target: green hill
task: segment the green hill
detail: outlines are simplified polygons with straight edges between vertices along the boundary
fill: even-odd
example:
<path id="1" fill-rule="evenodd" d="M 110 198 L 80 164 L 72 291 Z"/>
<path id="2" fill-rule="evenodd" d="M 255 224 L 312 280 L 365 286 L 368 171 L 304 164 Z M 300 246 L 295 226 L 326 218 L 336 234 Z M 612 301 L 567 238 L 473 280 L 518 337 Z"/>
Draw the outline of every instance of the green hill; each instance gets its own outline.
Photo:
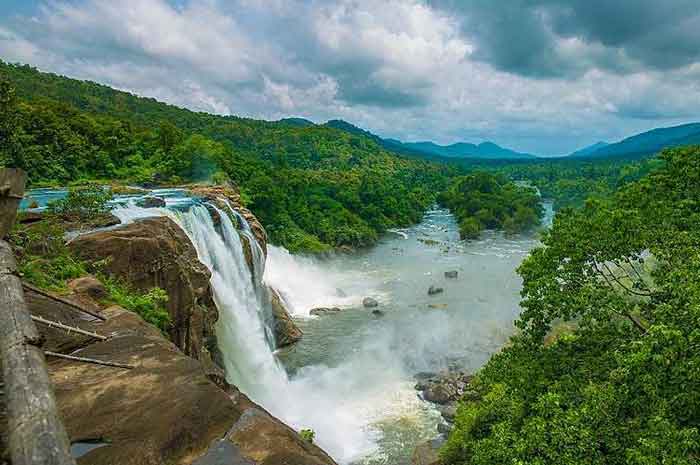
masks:
<path id="1" fill-rule="evenodd" d="M 416 222 L 458 168 L 399 156 L 384 149 L 373 138 L 329 127 L 302 123 L 298 120 L 273 122 L 194 112 L 94 83 L 41 72 L 28 66 L 0 63 L 2 119 L 0 123 L 0 165 L 21 167 L 28 172 L 32 186 L 65 184 L 90 180 L 112 181 L 116 180 L 144 184 L 180 184 L 185 182 L 230 179 L 240 187 L 251 208 L 265 225 L 273 241 L 296 251 L 319 251 L 342 246 L 360 247 L 373 243 L 384 229 Z"/>
<path id="2" fill-rule="evenodd" d="M 700 140 L 700 123 L 691 123 L 678 126 L 663 128 L 658 128 L 626 138 L 619 142 L 603 146 L 594 151 L 575 152 L 572 157 L 595 159 L 612 158 L 641 158 L 653 155 L 666 148 L 697 144 Z"/>

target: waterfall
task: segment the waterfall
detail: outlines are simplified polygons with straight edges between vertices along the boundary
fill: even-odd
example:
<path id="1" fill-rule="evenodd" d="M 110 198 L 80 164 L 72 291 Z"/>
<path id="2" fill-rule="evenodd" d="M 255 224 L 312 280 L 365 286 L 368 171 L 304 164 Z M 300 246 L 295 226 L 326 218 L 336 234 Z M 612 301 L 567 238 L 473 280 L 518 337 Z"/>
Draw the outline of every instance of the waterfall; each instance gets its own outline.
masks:
<path id="1" fill-rule="evenodd" d="M 237 216 L 244 230 L 237 230 L 227 213 L 212 204 L 193 206 L 184 213 L 163 208 L 142 208 L 132 205 L 116 208 L 114 212 L 125 224 L 138 219 L 156 216 L 167 216 L 174 220 L 189 237 L 197 252 L 199 260 L 210 270 L 213 295 L 219 314 L 216 330 L 224 361 L 228 380 L 254 399 L 260 401 L 272 399 L 288 382 L 286 373 L 274 356 L 274 337 L 272 329 L 272 316 L 267 289 L 261 281 L 264 270 L 264 256 L 245 219 Z M 255 273 L 251 273 L 246 261 L 243 245 L 239 233 L 245 235 L 251 246 Z M 218 232 L 208 208 L 213 209 L 220 218 L 221 222 Z"/>
<path id="2" fill-rule="evenodd" d="M 310 259 L 295 259 L 282 249 L 270 247 L 270 268 L 278 268 L 270 275 L 265 269 L 265 257 L 245 219 L 230 209 L 242 228 L 237 229 L 228 214 L 214 205 L 195 204 L 186 211 L 176 211 L 166 208 L 141 208 L 132 204 L 117 207 L 112 212 L 126 224 L 135 220 L 155 216 L 169 216 L 187 234 L 197 251 L 199 260 L 211 271 L 211 284 L 214 298 L 219 314 L 216 330 L 228 380 L 257 403 L 293 428 L 311 428 L 317 432 L 318 443 L 341 463 L 348 463 L 376 449 L 376 434 L 366 427 L 375 414 L 372 406 L 377 398 L 395 399 L 396 389 L 387 389 L 381 379 L 394 373 L 392 359 L 384 359 L 378 364 L 374 353 L 370 360 L 363 357 L 338 367 L 306 367 L 291 380 L 274 355 L 271 335 L 271 312 L 266 284 L 283 285 L 286 278 L 293 281 L 288 289 L 298 307 L 298 313 L 312 303 L 298 296 L 312 290 L 314 302 L 323 303 L 322 293 L 333 293 L 332 301 L 357 300 L 360 294 L 352 295 L 354 279 L 346 280 L 337 279 L 336 273 L 327 274 Z M 250 243 L 253 260 L 253 273 L 247 265 L 243 240 Z M 342 299 L 336 296 L 336 287 L 342 287 L 352 294 Z M 409 399 L 418 400 L 409 383 L 407 391 Z M 211 215 L 220 217 L 222 223 L 215 225 Z"/>
<path id="3" fill-rule="evenodd" d="M 212 272 L 211 282 L 215 302 L 219 311 L 217 326 L 217 335 L 223 355 L 227 377 L 243 391 L 254 398 L 266 399 L 287 383 L 286 373 L 275 358 L 270 347 L 274 340 L 271 336 L 269 302 L 261 301 L 266 295 L 256 283 L 247 265 L 240 237 L 229 216 L 214 206 L 221 219 L 221 234 L 217 233 L 214 223 L 206 207 L 194 206 L 187 213 L 179 215 L 181 225 L 195 245 L 200 259 Z"/>

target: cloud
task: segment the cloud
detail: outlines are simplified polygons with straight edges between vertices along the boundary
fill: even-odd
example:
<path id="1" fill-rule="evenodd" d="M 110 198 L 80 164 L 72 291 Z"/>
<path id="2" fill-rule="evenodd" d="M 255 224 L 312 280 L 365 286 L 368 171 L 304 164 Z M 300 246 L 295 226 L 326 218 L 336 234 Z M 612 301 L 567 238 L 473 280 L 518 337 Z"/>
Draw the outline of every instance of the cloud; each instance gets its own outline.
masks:
<path id="1" fill-rule="evenodd" d="M 600 139 L 612 140 L 650 127 L 700 118 L 698 12 L 690 8 L 695 1 L 675 0 L 657 4 L 648 0 L 605 2 L 601 1 L 513 0 L 507 3 L 482 0 L 126 0 L 49 0 L 35 4 L 32 13 L 0 19 L 0 58 L 28 63 L 41 69 L 92 80 L 196 110 L 269 119 L 298 115 L 318 121 L 341 117 L 385 136 L 412 140 L 433 139 L 442 142 L 492 140 L 524 151 L 559 154 Z"/>
<path id="2" fill-rule="evenodd" d="M 584 73 L 593 68 L 602 68 L 620 73 L 635 72 L 648 67 L 661 70 L 675 69 L 697 62 L 700 56 L 700 9 L 696 0 L 513 0 L 506 3 L 481 0 L 432 0 L 432 5 L 457 15 L 461 18 L 463 33 L 476 44 L 475 58 L 489 63 L 499 69 L 517 74 L 542 78 Z"/>

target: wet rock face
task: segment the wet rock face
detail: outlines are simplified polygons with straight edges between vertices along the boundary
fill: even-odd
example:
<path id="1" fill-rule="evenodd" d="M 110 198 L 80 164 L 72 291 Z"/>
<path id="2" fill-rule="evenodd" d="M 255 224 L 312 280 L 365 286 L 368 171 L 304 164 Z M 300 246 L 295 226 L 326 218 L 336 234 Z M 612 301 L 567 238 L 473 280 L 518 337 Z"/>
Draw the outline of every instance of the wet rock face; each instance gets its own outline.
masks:
<path id="1" fill-rule="evenodd" d="M 268 288 L 271 301 L 273 317 L 274 317 L 274 330 L 276 343 L 278 348 L 288 346 L 300 340 L 303 335 L 303 333 L 294 322 L 292 318 L 288 313 L 287 306 L 282 296 L 274 288 Z"/>
<path id="2" fill-rule="evenodd" d="M 145 208 L 161 208 L 166 206 L 166 202 L 163 198 L 155 196 L 146 196 L 138 202 L 138 206 Z"/>
<path id="3" fill-rule="evenodd" d="M 195 185 L 188 188 L 191 194 L 208 200 L 214 203 L 223 210 L 226 211 L 226 202 L 242 216 L 246 219 L 256 240 L 262 249 L 265 255 L 267 254 L 267 246 L 268 240 L 266 231 L 262 225 L 252 212 L 246 208 L 242 206 L 239 193 L 234 186 L 226 185 L 219 185 L 215 186 L 209 185 Z"/>
<path id="4" fill-rule="evenodd" d="M 208 339 L 215 338 L 214 325 L 218 318 L 218 313 L 213 301 L 209 281 L 211 272 L 198 260 L 195 248 L 182 230 L 167 216 L 141 220 L 113 230 L 95 232 L 78 237 L 69 243 L 71 250 L 81 258 L 92 262 L 104 261 L 102 269 L 105 273 L 125 281 L 136 288 L 144 291 L 157 287 L 163 288 L 168 296 L 167 308 L 171 317 L 172 325 L 169 334 L 172 341 L 186 354 L 198 359 L 210 359 Z"/>

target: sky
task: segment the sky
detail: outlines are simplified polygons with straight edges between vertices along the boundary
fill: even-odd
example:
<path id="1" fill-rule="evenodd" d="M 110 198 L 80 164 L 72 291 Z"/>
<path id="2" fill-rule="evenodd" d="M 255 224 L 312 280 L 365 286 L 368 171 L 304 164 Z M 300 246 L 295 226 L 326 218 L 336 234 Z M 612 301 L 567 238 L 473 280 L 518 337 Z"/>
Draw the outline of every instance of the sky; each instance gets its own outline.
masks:
<path id="1" fill-rule="evenodd" d="M 315 120 L 344 119 L 380 135 L 408 141 L 433 140 L 439 143 L 492 141 L 517 150 L 544 155 L 564 154 L 601 140 L 614 141 L 650 128 L 700 121 L 700 0 L 165 0 L 0 0 L 0 60 L 30 64 L 42 70 L 97 82 L 192 109 L 272 120 L 292 116 Z"/>

